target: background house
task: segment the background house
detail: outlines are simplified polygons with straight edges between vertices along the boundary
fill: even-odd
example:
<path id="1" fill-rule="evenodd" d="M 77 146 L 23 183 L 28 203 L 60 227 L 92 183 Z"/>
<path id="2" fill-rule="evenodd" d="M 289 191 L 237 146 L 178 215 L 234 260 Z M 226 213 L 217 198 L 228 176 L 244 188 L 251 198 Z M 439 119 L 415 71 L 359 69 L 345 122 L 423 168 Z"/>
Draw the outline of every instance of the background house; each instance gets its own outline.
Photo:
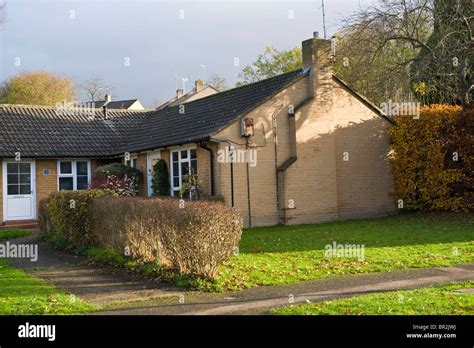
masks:
<path id="1" fill-rule="evenodd" d="M 195 80 L 195 87 L 189 92 L 185 94 L 183 89 L 177 89 L 176 96 L 161 105 L 156 109 L 160 110 L 169 107 L 178 105 L 186 103 L 202 98 L 218 93 L 220 92 L 213 87 L 205 85 L 203 80 Z"/>

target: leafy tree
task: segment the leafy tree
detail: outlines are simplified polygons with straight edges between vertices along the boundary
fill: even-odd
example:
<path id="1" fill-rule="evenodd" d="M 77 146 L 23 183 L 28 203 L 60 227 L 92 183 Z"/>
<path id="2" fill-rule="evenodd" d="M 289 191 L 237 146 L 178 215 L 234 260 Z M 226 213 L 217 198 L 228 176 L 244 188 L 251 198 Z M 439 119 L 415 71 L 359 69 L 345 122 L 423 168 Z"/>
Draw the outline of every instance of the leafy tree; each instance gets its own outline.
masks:
<path id="1" fill-rule="evenodd" d="M 153 167 L 152 180 L 152 190 L 154 196 L 170 196 L 170 186 L 169 175 L 166 161 L 160 158 Z"/>
<path id="2" fill-rule="evenodd" d="M 259 55 L 256 61 L 248 65 L 244 66 L 239 76 L 243 81 L 237 83 L 237 86 L 239 86 L 255 82 L 281 74 L 295 70 L 302 67 L 302 59 L 301 48 L 297 47 L 287 50 L 279 50 L 270 46 L 266 46 L 264 53 Z"/>
<path id="3" fill-rule="evenodd" d="M 35 72 L 26 72 L 20 73 L 12 77 L 5 83 L 4 92 L 2 99 L 3 103 L 11 104 L 44 105 L 53 106 L 60 102 L 66 101 L 71 102 L 75 100 L 76 94 L 72 80 L 60 76 L 46 71 L 37 71 Z"/>
<path id="4" fill-rule="evenodd" d="M 221 92 L 226 90 L 229 88 L 225 79 L 221 76 L 217 74 L 212 74 L 206 82 L 207 85 L 212 87 L 216 89 Z"/>

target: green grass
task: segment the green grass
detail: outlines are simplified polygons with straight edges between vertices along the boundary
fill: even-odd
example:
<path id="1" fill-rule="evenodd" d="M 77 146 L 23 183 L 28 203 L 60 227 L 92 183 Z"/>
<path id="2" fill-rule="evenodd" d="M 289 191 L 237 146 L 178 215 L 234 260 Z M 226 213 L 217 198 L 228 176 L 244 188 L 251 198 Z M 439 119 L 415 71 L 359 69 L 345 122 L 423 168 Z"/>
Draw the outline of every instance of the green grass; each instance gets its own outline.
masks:
<path id="1" fill-rule="evenodd" d="M 272 314 L 285 315 L 421 315 L 474 315 L 474 294 L 454 292 L 452 290 L 474 288 L 474 281 L 467 281 L 448 285 L 410 290 L 365 295 L 344 299 L 340 299 L 311 304 L 295 305 L 271 311 Z"/>
<path id="2" fill-rule="evenodd" d="M 20 270 L 10 266 L 6 261 L 0 259 L 0 315 L 34 315 L 57 314 L 77 314 L 89 312 L 100 309 L 96 306 L 85 303 L 71 295 L 66 294 L 65 292 L 55 287 L 46 281 L 32 276 Z M 21 230 L 0 231 L 0 240 L 2 241 L 11 238 L 23 237 L 31 232 Z"/>
<path id="3" fill-rule="evenodd" d="M 399 269 L 445 266 L 461 263 L 474 262 L 474 216 L 466 214 L 402 214 L 396 216 L 374 219 L 355 220 L 314 225 L 282 226 L 249 229 L 244 232 L 240 246 L 240 253 L 220 268 L 219 274 L 213 282 L 205 282 L 200 286 L 214 291 L 227 290 L 236 290 L 258 286 L 288 284 L 337 276 L 347 274 L 389 271 Z M 354 258 L 325 258 L 325 246 L 334 242 L 345 244 L 365 244 L 365 261 L 360 261 Z"/>
<path id="4" fill-rule="evenodd" d="M 31 234 L 31 232 L 27 230 L 17 229 L 14 229 L 10 230 L 0 231 L 0 241 L 7 240 L 9 239 L 23 237 Z"/>

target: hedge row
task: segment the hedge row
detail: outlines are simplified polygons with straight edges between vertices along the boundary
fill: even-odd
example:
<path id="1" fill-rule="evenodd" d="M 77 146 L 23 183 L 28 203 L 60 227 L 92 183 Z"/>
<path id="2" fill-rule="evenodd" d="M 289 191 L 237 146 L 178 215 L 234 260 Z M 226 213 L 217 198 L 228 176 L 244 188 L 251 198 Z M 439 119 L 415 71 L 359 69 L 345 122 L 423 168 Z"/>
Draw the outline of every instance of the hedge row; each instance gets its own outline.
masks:
<path id="1" fill-rule="evenodd" d="M 474 135 L 473 130 L 474 110 L 462 111 L 460 107 L 445 105 L 433 105 L 429 107 L 422 107 L 419 118 L 403 116 L 396 118 L 396 125 L 391 128 L 392 142 L 392 156 L 391 160 L 394 177 L 397 203 L 400 208 L 411 210 L 427 210 L 466 211 L 474 209 Z"/>
<path id="2" fill-rule="evenodd" d="M 236 210 L 218 202 L 196 201 L 181 201 L 170 198 L 161 199 L 157 198 L 149 199 L 133 197 L 113 197 L 102 192 L 88 191 L 87 193 L 71 192 L 62 192 L 52 195 L 41 211 L 41 220 L 50 221 L 49 228 L 49 235 L 60 235 L 66 237 L 71 246 L 86 245 L 113 249 L 141 262 L 158 261 L 163 267 L 188 275 L 211 278 L 216 275 L 218 267 L 231 258 L 240 240 L 243 227 L 242 219 Z M 80 202 L 76 211 L 65 203 L 74 198 Z M 43 230 L 49 225 L 42 224 Z"/>

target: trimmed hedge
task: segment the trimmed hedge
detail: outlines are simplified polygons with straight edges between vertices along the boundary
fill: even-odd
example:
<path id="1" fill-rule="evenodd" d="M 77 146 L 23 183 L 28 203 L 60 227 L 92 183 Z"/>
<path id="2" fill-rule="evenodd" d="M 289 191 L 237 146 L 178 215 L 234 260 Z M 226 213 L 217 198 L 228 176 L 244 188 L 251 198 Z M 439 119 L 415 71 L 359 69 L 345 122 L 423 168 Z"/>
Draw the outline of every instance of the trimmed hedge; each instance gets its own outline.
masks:
<path id="1" fill-rule="evenodd" d="M 113 195 L 114 191 L 104 190 L 89 190 L 85 191 L 62 191 L 55 193 L 40 202 L 39 217 L 40 227 L 42 231 L 47 233 L 49 237 L 56 236 L 60 236 L 65 239 L 68 246 L 73 247 L 90 244 L 90 237 L 91 233 L 90 222 L 90 209 L 93 199 L 107 195 Z"/>
<path id="2" fill-rule="evenodd" d="M 116 251 L 141 263 L 157 262 L 164 268 L 185 275 L 194 277 L 211 278 L 217 274 L 218 267 L 231 258 L 240 241 L 244 222 L 236 210 L 220 202 L 198 201 L 181 201 L 171 198 L 157 198 L 149 199 L 133 197 L 119 197 L 110 195 L 108 191 L 96 190 L 88 191 L 64 191 L 54 194 L 46 201 L 41 202 L 40 217 L 42 231 L 49 231 L 48 236 L 66 241 L 68 247 L 92 246 Z M 69 207 L 72 199 L 75 203 L 75 208 Z"/>
<path id="3" fill-rule="evenodd" d="M 445 105 L 433 105 L 429 107 L 422 107 L 419 120 L 408 116 L 403 116 L 396 118 L 396 125 L 391 128 L 393 154 L 391 161 L 395 184 L 395 196 L 398 203 L 402 203 L 404 209 L 411 210 L 466 211 L 474 209 L 474 141 L 473 124 L 474 114 L 473 110 L 462 111 L 460 107 Z"/>
<path id="4" fill-rule="evenodd" d="M 217 274 L 218 267 L 231 258 L 235 249 L 238 245 L 241 237 L 243 226 L 242 218 L 236 210 L 218 202 L 192 201 L 186 201 L 183 206 L 178 199 L 166 198 L 143 199 L 124 197 L 105 197 L 93 201 L 91 212 L 91 220 L 93 244 L 103 247 L 119 249 L 129 253 L 134 258 L 144 262 L 157 260 L 165 267 L 183 274 L 200 277 L 211 278 Z"/>

